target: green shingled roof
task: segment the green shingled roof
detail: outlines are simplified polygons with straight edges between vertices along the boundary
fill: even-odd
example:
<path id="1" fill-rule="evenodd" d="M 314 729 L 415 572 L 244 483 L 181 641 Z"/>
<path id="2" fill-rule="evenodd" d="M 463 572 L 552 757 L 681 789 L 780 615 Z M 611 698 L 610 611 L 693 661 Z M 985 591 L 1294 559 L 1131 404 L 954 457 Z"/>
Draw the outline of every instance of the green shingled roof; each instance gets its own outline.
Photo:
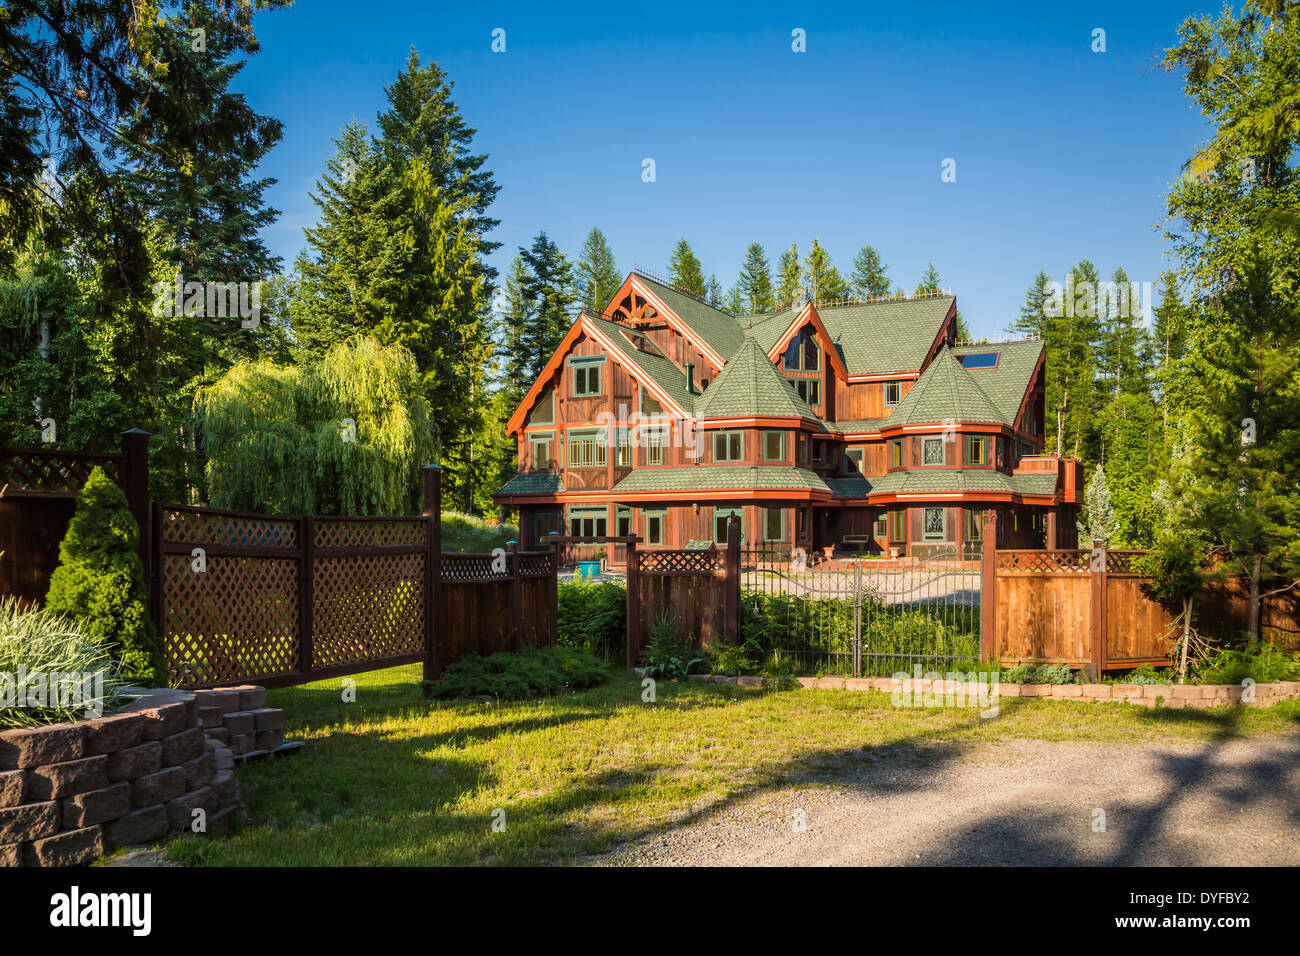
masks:
<path id="1" fill-rule="evenodd" d="M 942 492 L 994 492 L 1052 496 L 1056 489 L 1056 474 L 1052 473 L 1010 475 L 991 469 L 926 469 L 914 471 L 895 471 L 871 480 L 871 494 Z"/>
<path id="2" fill-rule="evenodd" d="M 800 399 L 784 376 L 779 373 L 753 336 L 744 336 L 743 344 L 695 403 L 695 416 L 700 419 L 763 415 L 803 417 L 818 420 L 811 408 Z"/>
<path id="3" fill-rule="evenodd" d="M 651 468 L 637 469 L 615 485 L 613 494 L 636 492 L 711 490 L 751 488 L 807 490 L 829 492 L 829 486 L 817 474 L 807 469 L 783 465 L 726 465 L 701 465 L 676 468 Z"/>
<path id="4" fill-rule="evenodd" d="M 826 478 L 826 482 L 835 498 L 865 498 L 869 492 L 875 490 L 871 480 L 859 474 L 845 477 Z"/>
<path id="5" fill-rule="evenodd" d="M 1045 344 L 1037 340 L 990 345 L 964 345 L 952 350 L 957 357 L 975 353 L 998 352 L 997 365 L 993 367 L 965 369 L 972 381 L 976 382 L 999 410 L 1003 423 L 1013 424 Z"/>
<path id="6" fill-rule="evenodd" d="M 892 413 L 887 421 L 888 426 L 949 421 L 1002 423 L 1004 419 L 1002 413 L 973 377 L 972 373 L 963 368 L 949 349 L 941 348 L 934 360 Z"/>
<path id="7" fill-rule="evenodd" d="M 829 430 L 844 433 L 870 432 L 878 430 L 888 419 L 863 419 L 861 420 L 844 420 L 824 423 Z"/>
<path id="8" fill-rule="evenodd" d="M 548 471 L 538 471 L 517 474 L 500 489 L 495 494 L 500 495 L 534 495 L 555 494 L 564 490 L 562 478 L 559 473 Z"/>
<path id="9" fill-rule="evenodd" d="M 825 304 L 815 307 L 830 337 L 838 346 L 850 375 L 919 370 L 956 298 L 949 296 L 932 296 L 922 298 L 836 306 Z"/>
<path id="10" fill-rule="evenodd" d="M 688 392 L 686 374 L 659 352 L 657 347 L 647 338 L 638 334 L 634 329 L 604 319 L 588 316 L 592 323 L 618 347 L 620 351 L 648 375 L 676 401 L 689 416 L 692 412 L 694 402 L 700 397 Z M 642 341 L 652 352 L 637 347 L 635 341 Z"/>
<path id="11" fill-rule="evenodd" d="M 635 273 L 637 278 L 724 359 L 741 347 L 743 335 L 741 327 L 731 315 L 640 273 Z"/>

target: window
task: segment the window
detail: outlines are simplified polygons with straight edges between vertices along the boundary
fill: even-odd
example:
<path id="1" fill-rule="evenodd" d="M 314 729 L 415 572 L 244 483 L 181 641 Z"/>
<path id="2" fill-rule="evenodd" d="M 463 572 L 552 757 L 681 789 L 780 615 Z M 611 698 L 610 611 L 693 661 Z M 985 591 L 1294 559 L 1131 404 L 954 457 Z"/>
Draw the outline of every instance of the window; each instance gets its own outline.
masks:
<path id="1" fill-rule="evenodd" d="M 940 438 L 922 438 L 922 465 L 941 465 L 945 463 L 944 439 Z"/>
<path id="2" fill-rule="evenodd" d="M 617 433 L 618 435 L 616 457 L 616 465 L 620 467 L 628 467 L 632 466 L 632 452 L 629 431 L 625 428 L 619 428 Z"/>
<path id="3" fill-rule="evenodd" d="M 887 382 L 883 384 L 884 394 L 884 406 L 889 407 L 897 406 L 901 399 L 901 383 L 897 382 Z"/>
<path id="4" fill-rule="evenodd" d="M 536 433 L 529 436 L 532 464 L 533 469 L 544 470 L 551 468 L 550 453 L 551 443 L 555 433 L 547 433 Z"/>
<path id="5" fill-rule="evenodd" d="M 975 353 L 959 356 L 959 361 L 963 368 L 970 369 L 989 368 L 997 366 L 999 353 L 995 352 Z"/>
<path id="6" fill-rule="evenodd" d="M 820 383 L 818 379 L 787 379 L 802 400 L 811 406 L 820 405 Z"/>
<path id="7" fill-rule="evenodd" d="M 945 536 L 945 508 L 923 508 L 922 525 L 922 535 L 925 540 L 943 540 Z"/>
<path id="8" fill-rule="evenodd" d="M 785 459 L 784 446 L 784 431 L 765 431 L 764 436 L 764 461 L 781 461 Z"/>
<path id="9" fill-rule="evenodd" d="M 735 516 L 740 526 L 740 532 L 742 540 L 744 535 L 743 520 L 743 509 L 726 509 L 714 508 L 714 540 L 716 544 L 725 544 L 727 540 L 727 529 L 731 516 Z"/>
<path id="10" fill-rule="evenodd" d="M 988 464 L 987 439 L 983 436 L 968 436 L 968 463 L 974 465 L 981 465 Z"/>
<path id="11" fill-rule="evenodd" d="M 663 543 L 663 525 L 665 512 L 661 511 L 645 512 L 646 526 L 646 544 L 659 545 Z"/>
<path id="12" fill-rule="evenodd" d="M 892 542 L 902 542 L 906 541 L 906 509 L 894 509 L 889 512 L 889 540 Z"/>
<path id="13" fill-rule="evenodd" d="M 811 328 L 805 327 L 797 335 L 792 338 L 785 351 L 783 361 L 784 367 L 789 370 L 818 371 L 820 367 L 820 351 Z"/>
<path id="14" fill-rule="evenodd" d="M 570 535 L 577 537 L 596 537 L 605 536 L 607 532 L 607 509 L 570 509 L 569 516 Z"/>
<path id="15" fill-rule="evenodd" d="M 891 467 L 901 467 L 903 464 L 903 443 L 902 439 L 896 439 L 891 442 Z"/>
<path id="16" fill-rule="evenodd" d="M 796 437 L 796 460 L 798 464 L 806 464 L 808 460 L 808 440 L 807 435 L 800 433 Z"/>
<path id="17" fill-rule="evenodd" d="M 764 508 L 764 540 L 771 541 L 781 541 L 784 537 L 784 509 L 778 508 Z"/>
<path id="18" fill-rule="evenodd" d="M 574 365 L 572 369 L 573 385 L 573 395 L 579 397 L 601 395 L 601 369 L 599 364 Z"/>
<path id="19" fill-rule="evenodd" d="M 807 539 L 808 535 L 808 527 L 809 509 L 800 508 L 796 510 L 797 516 L 797 534 L 798 540 L 803 541 Z"/>
<path id="20" fill-rule="evenodd" d="M 548 512 L 534 513 L 533 520 L 534 543 L 539 545 L 546 544 L 544 536 L 553 530 L 552 525 L 554 515 Z"/>
<path id="21" fill-rule="evenodd" d="M 977 508 L 965 508 L 966 519 L 965 538 L 970 541 L 979 541 L 983 540 L 984 510 Z"/>
<path id="22" fill-rule="evenodd" d="M 661 428 L 649 428 L 644 431 L 646 450 L 646 465 L 662 465 L 664 461 L 665 431 Z"/>
<path id="23" fill-rule="evenodd" d="M 547 387 L 542 393 L 528 415 L 527 425 L 539 425 L 554 424 L 554 388 Z"/>
<path id="24" fill-rule="evenodd" d="M 647 394 L 646 390 L 638 385 L 640 397 L 640 410 L 643 415 L 652 416 L 662 415 L 663 411 L 661 403 Z"/>
<path id="25" fill-rule="evenodd" d="M 885 539 L 887 534 L 887 516 L 883 513 L 875 518 L 874 527 L 874 536 L 878 539 Z"/>
<path id="26" fill-rule="evenodd" d="M 606 438 L 603 431 L 575 431 L 569 433 L 568 452 L 568 467 L 602 467 L 606 465 Z"/>
<path id="27" fill-rule="evenodd" d="M 621 537 L 625 537 L 631 535 L 632 515 L 631 508 L 623 506 L 618 506 L 616 513 L 616 534 Z"/>
<path id="28" fill-rule="evenodd" d="M 733 462 L 740 461 L 743 457 L 743 434 L 738 431 L 715 432 L 713 440 L 714 462 Z"/>
<path id="29" fill-rule="evenodd" d="M 863 459 L 864 454 L 862 449 L 848 449 L 845 453 L 846 470 L 848 474 L 864 474 Z"/>

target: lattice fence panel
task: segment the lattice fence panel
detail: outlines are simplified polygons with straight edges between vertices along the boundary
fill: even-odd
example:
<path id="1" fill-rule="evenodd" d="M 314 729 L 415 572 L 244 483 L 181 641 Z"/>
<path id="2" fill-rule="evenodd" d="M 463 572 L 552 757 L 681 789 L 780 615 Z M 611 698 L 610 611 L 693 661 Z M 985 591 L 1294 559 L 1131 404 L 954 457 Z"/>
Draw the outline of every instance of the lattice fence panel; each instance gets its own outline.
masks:
<path id="1" fill-rule="evenodd" d="M 182 542 L 206 545 L 216 544 L 244 548 L 298 548 L 298 523 L 296 519 L 265 517 L 248 518 L 214 513 L 163 509 L 162 536 L 165 542 Z"/>
<path id="2" fill-rule="evenodd" d="M 520 560 L 520 572 L 522 578 L 537 578 L 551 576 L 553 569 L 553 557 L 550 552 L 537 554 L 522 554 Z"/>
<path id="3" fill-rule="evenodd" d="M 638 572 L 650 574 L 704 574 L 717 572 L 724 568 L 725 556 L 722 552 L 714 550 L 658 550 L 638 552 Z"/>
<path id="4" fill-rule="evenodd" d="M 317 558 L 314 566 L 313 665 L 319 667 L 347 664 L 421 651 L 424 645 L 425 608 L 424 599 L 425 554 L 420 553 Z"/>
<path id="5" fill-rule="evenodd" d="M 385 518 L 363 521 L 317 518 L 315 522 L 315 546 L 319 548 L 349 547 L 423 546 L 428 542 L 428 523 L 423 519 L 412 519 L 408 520 Z"/>
<path id="6" fill-rule="evenodd" d="M 1106 551 L 1106 569 L 1109 573 L 1132 574 L 1140 573 L 1133 568 L 1133 561 L 1147 553 L 1144 551 Z"/>
<path id="7" fill-rule="evenodd" d="M 508 561 L 505 572 L 493 571 L 493 558 L 489 555 L 442 553 L 441 558 L 441 572 L 443 581 L 485 581 L 509 579 Z"/>
<path id="8" fill-rule="evenodd" d="M 118 482 L 121 465 L 121 455 L 88 456 L 78 455 L 74 456 L 52 452 L 9 450 L 0 459 L 0 486 L 8 484 L 13 491 L 67 492 L 76 493 L 83 487 L 94 467 L 99 466 L 112 481 Z"/>
<path id="9" fill-rule="evenodd" d="M 161 554 L 165 600 L 163 646 L 170 684 L 176 686 L 244 680 L 297 670 L 299 658 L 298 560 L 208 556 L 204 572 L 194 572 L 189 555 Z"/>
<path id="10" fill-rule="evenodd" d="M 998 571 L 1008 571 L 1054 573 L 1088 573 L 1091 569 L 1091 551 L 996 551 L 996 566 Z"/>

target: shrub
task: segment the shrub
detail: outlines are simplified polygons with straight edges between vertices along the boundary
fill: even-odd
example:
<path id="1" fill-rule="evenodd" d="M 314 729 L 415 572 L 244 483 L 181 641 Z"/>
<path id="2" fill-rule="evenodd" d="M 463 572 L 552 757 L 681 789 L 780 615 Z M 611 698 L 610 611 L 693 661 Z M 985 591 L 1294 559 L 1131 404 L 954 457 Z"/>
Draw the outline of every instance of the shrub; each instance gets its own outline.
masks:
<path id="1" fill-rule="evenodd" d="M 110 655 L 122 664 L 123 679 L 149 686 L 165 686 L 166 672 L 155 629 L 148 613 L 142 566 L 136 551 L 139 530 L 121 490 L 96 466 L 78 496 L 76 509 L 60 547 L 60 563 L 52 575 L 45 605 L 52 613 L 76 619 L 87 635 L 104 646 Z"/>
<path id="2" fill-rule="evenodd" d="M 669 612 L 663 612 L 651 623 L 650 638 L 647 646 L 645 672 L 647 676 L 656 679 L 665 678 L 676 679 L 685 677 L 707 661 L 704 653 L 694 647 L 693 637 L 682 640 L 677 632 L 675 619 Z"/>
<path id="3" fill-rule="evenodd" d="M 715 674 L 732 675 L 745 675 L 754 673 L 758 668 L 757 661 L 763 651 L 752 638 L 735 645 L 726 645 L 713 649 L 710 654 L 710 671 Z"/>
<path id="4" fill-rule="evenodd" d="M 28 726 L 69 721 L 105 713 L 117 703 L 121 684 L 119 664 L 112 659 L 103 645 L 90 637 L 76 621 L 52 613 L 49 609 L 23 610 L 14 598 L 0 602 L 0 676 L 0 713 L 0 727 Z M 51 694 L 53 674 L 102 675 L 102 687 L 96 689 L 93 684 L 80 684 L 87 691 L 79 701 L 59 700 L 58 694 Z M 15 707 L 19 689 L 16 684 L 21 667 L 29 675 L 41 673 L 47 707 Z"/>
<path id="5" fill-rule="evenodd" d="M 479 516 L 444 509 L 441 514 L 442 551 L 451 552 L 487 553 L 498 547 L 505 548 L 508 542 L 519 540 L 519 530 L 517 526 L 506 524 L 494 524 Z"/>
<path id="6" fill-rule="evenodd" d="M 1002 672 L 1000 679 L 1006 683 L 1027 684 L 1075 684 L 1075 676 L 1069 667 L 1065 665 L 1027 664 L 1018 665 Z"/>
<path id="7" fill-rule="evenodd" d="M 468 655 L 448 666 L 439 680 L 423 683 L 425 696 L 440 698 L 459 698 L 485 696 L 514 700 L 578 690 L 597 685 L 608 678 L 608 670 L 604 663 L 586 652 L 573 647 L 547 647 L 543 648 L 526 648 L 518 652 L 499 652 L 486 656 Z"/>
<path id="8" fill-rule="evenodd" d="M 1240 648 L 1222 648 L 1206 661 L 1198 662 L 1196 677 L 1202 684 L 1238 684 L 1247 679 L 1260 683 L 1300 679 L 1300 662 L 1276 646 L 1266 641 L 1249 642 Z"/>
<path id="9" fill-rule="evenodd" d="M 557 630 L 558 644 L 579 647 L 607 661 L 622 660 L 626 649 L 627 592 L 625 587 L 617 583 L 605 582 L 595 584 L 561 581 L 558 585 L 558 611 Z"/>
<path id="10" fill-rule="evenodd" d="M 1172 678 L 1167 670 L 1159 670 L 1148 664 L 1136 668 L 1115 682 L 1141 685 L 1167 684 L 1172 682 Z"/>

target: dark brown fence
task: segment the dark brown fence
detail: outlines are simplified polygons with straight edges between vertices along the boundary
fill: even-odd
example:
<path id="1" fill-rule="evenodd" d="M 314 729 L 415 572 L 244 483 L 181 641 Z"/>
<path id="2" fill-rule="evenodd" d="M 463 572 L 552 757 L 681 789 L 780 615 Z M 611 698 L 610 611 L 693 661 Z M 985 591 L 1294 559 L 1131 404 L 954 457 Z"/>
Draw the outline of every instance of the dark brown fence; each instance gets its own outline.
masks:
<path id="1" fill-rule="evenodd" d="M 690 637 L 701 646 L 708 646 L 721 642 L 727 634 L 726 619 L 728 576 L 726 551 L 711 550 L 642 550 L 638 552 L 637 581 L 641 634 L 648 636 L 655 622 L 662 617 L 671 621 L 675 632 Z"/>
<path id="2" fill-rule="evenodd" d="M 75 508 L 75 498 L 96 465 L 122 488 L 144 535 L 148 527 L 147 468 L 147 433 L 137 430 L 123 433 L 121 453 L 85 453 L 42 448 L 0 448 L 0 594 L 13 595 L 25 602 L 38 603 L 44 599 L 52 572 L 58 564 L 58 550 Z"/>
<path id="3" fill-rule="evenodd" d="M 523 552 L 512 551 L 505 555 L 459 553 L 442 553 L 441 560 L 439 649 L 449 663 L 467 653 L 483 655 L 503 650 L 518 650 L 526 646 L 547 646 L 555 643 L 557 622 L 557 570 L 551 551 Z"/>

